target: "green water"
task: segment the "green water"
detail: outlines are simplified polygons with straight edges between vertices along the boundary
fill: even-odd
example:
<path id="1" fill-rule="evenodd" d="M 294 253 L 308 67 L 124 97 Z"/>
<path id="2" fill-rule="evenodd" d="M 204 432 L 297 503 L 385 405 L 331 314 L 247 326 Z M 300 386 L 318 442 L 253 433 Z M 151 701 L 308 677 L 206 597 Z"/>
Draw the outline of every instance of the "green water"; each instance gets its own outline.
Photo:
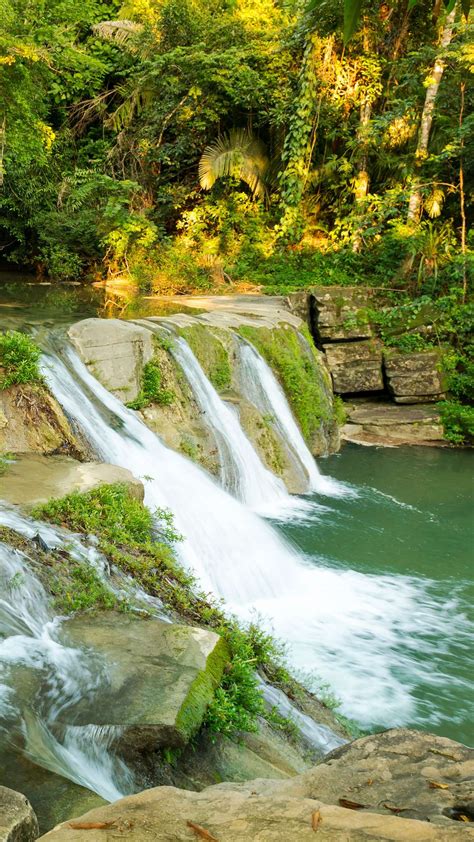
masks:
<path id="1" fill-rule="evenodd" d="M 307 521 L 279 527 L 305 552 L 312 563 L 324 569 L 347 573 L 346 587 L 352 588 L 353 575 L 364 575 L 369 594 L 374 583 L 388 576 L 382 594 L 373 594 L 380 602 L 381 613 L 372 626 L 355 635 L 352 654 L 342 631 L 340 641 L 337 628 L 330 643 L 323 641 L 322 646 L 333 646 L 324 676 L 334 687 L 339 698 L 351 692 L 351 678 L 359 671 L 365 671 L 366 685 L 375 702 L 385 680 L 382 673 L 378 684 L 378 658 L 393 656 L 390 679 L 400 696 L 400 721 L 392 723 L 425 728 L 470 744 L 474 744 L 472 718 L 474 699 L 472 679 L 473 569 L 474 556 L 472 451 L 434 448 L 375 448 L 346 445 L 340 453 L 320 462 L 321 471 L 347 484 L 356 496 L 317 499 L 323 508 Z M 384 599 L 386 595 L 388 609 L 396 615 L 389 629 L 394 639 L 388 641 L 384 618 Z M 415 604 L 404 604 L 406 586 L 415 590 Z M 390 719 L 370 724 L 384 728 L 391 724 Z M 349 700 L 343 708 L 349 715 L 355 710 Z M 405 617 L 407 607 L 413 617 Z M 405 629 L 407 620 L 414 628 Z"/>

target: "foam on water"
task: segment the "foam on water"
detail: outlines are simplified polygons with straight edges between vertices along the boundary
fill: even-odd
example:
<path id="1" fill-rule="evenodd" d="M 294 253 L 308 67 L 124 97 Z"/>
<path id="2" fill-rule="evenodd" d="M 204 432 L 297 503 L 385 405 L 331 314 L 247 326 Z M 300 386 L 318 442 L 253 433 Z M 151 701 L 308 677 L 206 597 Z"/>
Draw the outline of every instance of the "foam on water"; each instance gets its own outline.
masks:
<path id="1" fill-rule="evenodd" d="M 246 619 L 258 611 L 278 636 L 289 643 L 291 665 L 307 672 L 316 671 L 343 701 L 343 711 L 365 725 L 392 725 L 423 720 L 428 715 L 416 697 L 421 673 L 426 684 L 426 665 L 428 660 L 432 669 L 428 680 L 434 688 L 446 681 L 435 657 L 445 639 L 462 632 L 464 620 L 455 605 L 445 606 L 426 580 L 401 576 L 377 576 L 328 568 L 324 559 L 305 559 L 261 518 L 218 486 L 206 473 L 189 460 L 164 446 L 131 410 L 127 409 L 95 380 L 71 349 L 65 351 L 67 366 L 52 357 L 45 360 L 45 372 L 55 394 L 67 413 L 78 423 L 97 452 L 104 460 L 129 468 L 137 477 L 145 477 L 146 503 L 152 508 L 167 506 L 175 515 L 176 526 L 186 539 L 177 549 L 183 563 L 195 572 L 204 588 L 225 599 L 231 609 Z"/>

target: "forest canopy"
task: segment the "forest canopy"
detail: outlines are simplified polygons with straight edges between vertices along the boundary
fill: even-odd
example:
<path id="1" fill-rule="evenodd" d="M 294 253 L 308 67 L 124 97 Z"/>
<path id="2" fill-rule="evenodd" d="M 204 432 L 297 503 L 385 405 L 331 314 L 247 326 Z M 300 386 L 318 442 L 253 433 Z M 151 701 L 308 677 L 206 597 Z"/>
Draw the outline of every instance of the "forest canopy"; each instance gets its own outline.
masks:
<path id="1" fill-rule="evenodd" d="M 167 293 L 203 290 L 229 284 L 259 284 L 269 291 L 320 283 L 373 283 L 434 296 L 454 287 L 466 298 L 472 242 L 468 221 L 472 205 L 474 153 L 472 75 L 474 52 L 468 2 L 393 0 L 389 2 L 304 0 L 129 0 L 0 0 L 0 259 L 58 280 L 125 274 L 143 289 Z"/>

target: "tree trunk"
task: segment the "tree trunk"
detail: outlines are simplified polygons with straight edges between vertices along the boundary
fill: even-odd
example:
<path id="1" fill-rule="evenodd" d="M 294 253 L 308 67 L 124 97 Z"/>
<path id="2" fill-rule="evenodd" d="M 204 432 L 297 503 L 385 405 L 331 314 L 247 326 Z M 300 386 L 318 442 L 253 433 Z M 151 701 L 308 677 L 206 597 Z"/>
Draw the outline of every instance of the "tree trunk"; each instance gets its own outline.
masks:
<path id="1" fill-rule="evenodd" d="M 440 56 L 435 59 L 431 77 L 431 81 L 426 91 L 425 101 L 422 113 L 416 156 L 416 163 L 418 166 L 428 153 L 428 145 L 437 95 L 444 70 L 444 58 Z M 419 185 L 414 185 L 409 198 L 408 221 L 416 221 L 419 217 L 421 205 L 421 194 Z M 456 11 L 456 5 L 447 16 L 441 38 L 441 49 L 447 49 L 453 37 L 453 29 Z"/>

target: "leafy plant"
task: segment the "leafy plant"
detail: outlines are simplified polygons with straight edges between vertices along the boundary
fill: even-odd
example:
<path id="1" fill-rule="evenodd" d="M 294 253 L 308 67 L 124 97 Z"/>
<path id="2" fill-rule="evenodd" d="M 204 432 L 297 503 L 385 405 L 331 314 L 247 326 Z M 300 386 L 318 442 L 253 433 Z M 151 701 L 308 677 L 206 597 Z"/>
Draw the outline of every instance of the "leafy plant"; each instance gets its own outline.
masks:
<path id="1" fill-rule="evenodd" d="M 39 367 L 39 361 L 41 354 L 40 349 L 30 337 L 17 331 L 9 331 L 0 335 L 0 389 L 6 389 L 13 385 L 42 381 Z"/>
<path id="2" fill-rule="evenodd" d="M 225 135 L 221 136 L 211 145 L 207 146 L 201 157 L 199 164 L 199 176 L 201 187 L 207 190 L 211 189 L 218 179 L 227 176 L 236 178 L 247 184 L 253 196 L 263 197 L 265 193 L 265 176 L 268 170 L 269 163 L 264 144 L 246 129 L 232 129 Z"/>
<path id="3" fill-rule="evenodd" d="M 164 406 L 168 406 L 172 404 L 175 396 L 173 392 L 162 387 L 162 375 L 158 363 L 152 360 L 144 365 L 142 377 L 142 385 L 139 393 L 136 399 L 126 404 L 130 409 L 140 410 L 148 406 L 153 403 Z"/>

